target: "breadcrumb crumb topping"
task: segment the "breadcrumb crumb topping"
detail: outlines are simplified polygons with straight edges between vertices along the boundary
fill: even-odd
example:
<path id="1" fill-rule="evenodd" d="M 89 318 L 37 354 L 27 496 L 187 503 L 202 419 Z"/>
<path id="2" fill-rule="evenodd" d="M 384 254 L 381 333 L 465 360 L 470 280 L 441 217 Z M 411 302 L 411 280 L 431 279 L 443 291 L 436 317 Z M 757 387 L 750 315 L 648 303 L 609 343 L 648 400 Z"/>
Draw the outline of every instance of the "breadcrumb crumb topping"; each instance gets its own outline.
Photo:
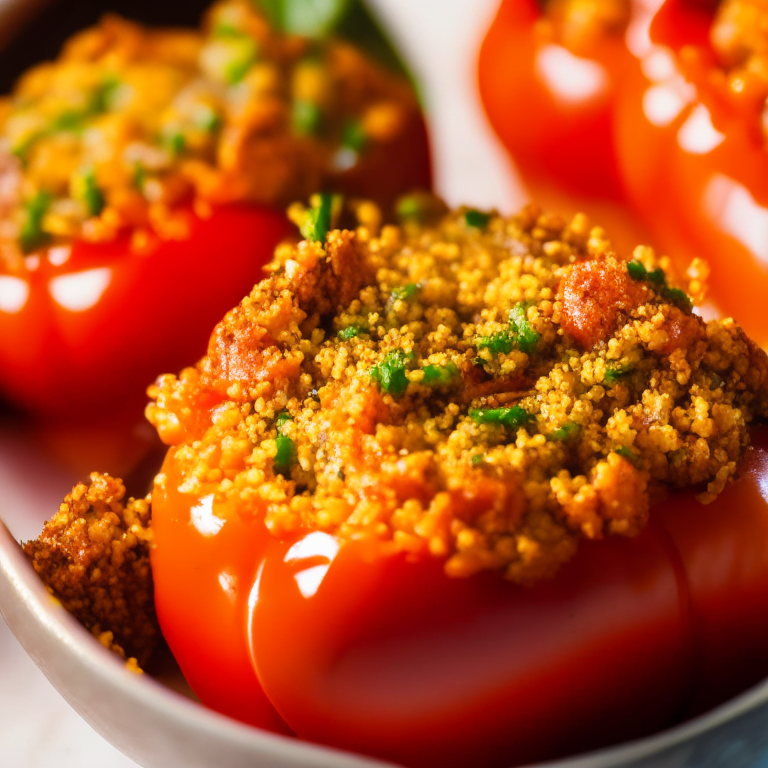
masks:
<path id="1" fill-rule="evenodd" d="M 150 498 L 124 500 L 125 488 L 121 481 L 93 472 L 89 484 L 78 484 L 65 499 L 58 512 L 46 524 L 39 538 L 24 544 L 24 551 L 51 593 L 104 645 L 125 658 L 128 668 L 138 672 L 148 659 L 161 635 L 154 610 L 153 587 L 149 556 L 152 535 L 150 527 Z"/>
<path id="2" fill-rule="evenodd" d="M 358 228 L 331 230 L 323 240 L 280 246 L 267 277 L 214 330 L 207 355 L 195 366 L 157 380 L 146 414 L 174 453 L 182 478 L 180 492 L 214 496 L 217 515 L 243 515 L 283 538 L 314 528 L 345 538 L 373 537 L 414 555 L 443 558 L 447 575 L 464 577 L 491 568 L 520 583 L 551 575 L 574 554 L 580 539 L 637 534 L 647 522 L 651 500 L 669 489 L 696 487 L 703 502 L 711 501 L 736 473 L 752 421 L 768 417 L 768 359 L 732 319 L 705 323 L 690 307 L 703 291 L 701 264 L 686 283 L 674 275 L 669 261 L 640 246 L 629 260 L 615 253 L 605 233 L 578 214 L 570 223 L 529 206 L 512 218 L 463 209 L 434 218 L 441 204 L 402 203 L 402 225 L 380 227 L 381 215 L 371 203 L 358 208 Z"/>

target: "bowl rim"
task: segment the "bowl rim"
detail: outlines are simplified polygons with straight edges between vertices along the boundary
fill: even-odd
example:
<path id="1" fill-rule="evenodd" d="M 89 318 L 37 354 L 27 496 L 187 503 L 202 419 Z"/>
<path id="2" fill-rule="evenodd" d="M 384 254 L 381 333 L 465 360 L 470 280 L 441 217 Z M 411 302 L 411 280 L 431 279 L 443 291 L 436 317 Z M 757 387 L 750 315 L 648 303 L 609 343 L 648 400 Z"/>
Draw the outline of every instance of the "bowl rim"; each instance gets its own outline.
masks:
<path id="1" fill-rule="evenodd" d="M 276 759 L 289 765 L 324 768 L 373 768 L 394 764 L 276 734 L 243 724 L 210 710 L 163 685 L 149 676 L 130 672 L 116 655 L 106 649 L 49 594 L 8 529 L 0 517 L 0 611 L 14 635 L 56 688 L 104 738 L 132 757 L 130 745 L 119 743 L 94 722 L 72 701 L 74 695 L 58 678 L 49 658 L 37 648 L 40 640 L 60 649 L 56 657 L 60 662 L 77 664 L 81 669 L 138 706 L 147 708 L 158 717 L 192 729 L 218 742 L 235 745 L 255 758 Z M 614 746 L 544 763 L 529 764 L 526 768 L 608 768 L 648 758 L 686 744 L 703 734 L 739 718 L 768 701 L 768 679 L 703 715 L 653 735 Z"/>

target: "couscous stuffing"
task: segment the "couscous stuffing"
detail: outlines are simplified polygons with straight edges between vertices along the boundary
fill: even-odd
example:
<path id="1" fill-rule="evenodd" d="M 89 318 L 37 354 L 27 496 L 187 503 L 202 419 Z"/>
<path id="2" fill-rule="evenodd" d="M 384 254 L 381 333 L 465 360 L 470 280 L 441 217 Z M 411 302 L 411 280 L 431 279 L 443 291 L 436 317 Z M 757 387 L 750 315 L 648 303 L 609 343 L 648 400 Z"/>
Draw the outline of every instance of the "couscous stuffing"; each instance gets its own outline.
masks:
<path id="1" fill-rule="evenodd" d="M 579 216 L 568 222 L 530 206 L 512 218 L 465 209 L 435 217 L 440 205 L 417 198 L 401 202 L 402 225 L 382 227 L 380 211 L 370 203 L 357 207 L 358 227 L 326 231 L 336 202 L 325 196 L 310 210 L 293 207 L 292 216 L 304 222 L 305 241 L 278 249 L 270 274 L 214 330 L 206 357 L 177 376 L 165 375 L 151 389 L 147 416 L 173 450 L 183 478 L 180 492 L 213 496 L 225 514 L 255 516 L 278 538 L 315 528 L 345 538 L 374 537 L 415 555 L 443 558 L 447 575 L 463 577 L 491 568 L 522 584 L 552 575 L 575 551 L 580 539 L 637 534 L 646 524 L 652 500 L 672 489 L 696 486 L 704 503 L 714 498 L 735 474 L 749 440 L 749 425 L 768 416 L 768 358 L 731 319 L 705 322 L 692 311 L 692 300 L 702 296 L 706 267 L 695 263 L 683 281 L 673 275 L 669 262 L 643 246 L 626 259 L 614 252 L 604 231 Z"/>

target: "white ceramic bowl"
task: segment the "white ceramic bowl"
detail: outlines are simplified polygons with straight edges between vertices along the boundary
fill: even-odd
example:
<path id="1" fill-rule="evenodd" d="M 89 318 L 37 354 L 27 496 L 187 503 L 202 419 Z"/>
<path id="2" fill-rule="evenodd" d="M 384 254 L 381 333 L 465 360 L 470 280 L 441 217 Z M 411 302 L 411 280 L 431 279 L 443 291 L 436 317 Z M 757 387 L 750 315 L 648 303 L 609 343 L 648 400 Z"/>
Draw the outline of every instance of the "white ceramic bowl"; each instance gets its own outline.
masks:
<path id="1" fill-rule="evenodd" d="M 54 600 L 44 588 L 7 528 L 0 521 L 0 612 L 25 649 L 68 702 L 106 739 L 145 768 L 180 766 L 188 768 L 372 768 L 389 764 L 302 742 L 245 726 L 213 712 L 147 676 L 130 672 L 116 656 L 105 649 Z M 547 768 L 764 768 L 768 763 L 768 681 L 706 715 L 663 733 L 618 747 L 547 764 Z"/>
<path id="2" fill-rule="evenodd" d="M 58 605 L 43 587 L 6 527 L 0 521 L 0 612 L 20 642 L 60 693 L 104 737 L 138 763 L 148 767 L 225 768 L 363 768 L 384 763 L 263 732 L 218 715 L 148 676 L 131 673 Z M 498 150 L 480 114 L 472 73 L 477 42 L 498 0 L 370 0 L 386 21 L 394 27 L 425 89 L 432 117 L 438 189 L 450 202 L 513 209 L 523 197 L 509 180 L 508 162 Z M 704 716 L 656 736 L 587 755 L 547 764 L 548 768 L 768 768 L 768 681 Z M 0 517 L 16 507 L 13 530 L 19 535 L 33 535 L 40 523 L 55 507 L 40 509 L 36 496 L 24 490 L 35 481 L 34 456 L 25 460 L 25 473 L 0 472 Z M 47 0 L 0 0 L 0 46 L 22 17 Z M 60 499 L 68 491 L 67 474 L 41 465 L 38 471 L 59 488 L 52 497 Z M 28 511 L 35 522 L 19 527 L 19 511 L 28 502 L 36 508 Z M 0 452 L 0 462 L 9 460 L 16 447 L 4 446 L 10 450 Z M 81 3 L 67 6 L 79 10 Z"/>

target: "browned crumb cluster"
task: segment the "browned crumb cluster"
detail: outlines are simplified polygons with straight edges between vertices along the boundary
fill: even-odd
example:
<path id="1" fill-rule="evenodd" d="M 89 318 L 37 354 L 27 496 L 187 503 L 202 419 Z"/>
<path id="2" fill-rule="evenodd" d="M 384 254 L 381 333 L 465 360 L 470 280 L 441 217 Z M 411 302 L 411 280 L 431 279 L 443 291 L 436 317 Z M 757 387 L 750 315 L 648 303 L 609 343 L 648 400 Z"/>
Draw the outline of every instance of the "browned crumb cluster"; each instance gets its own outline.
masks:
<path id="1" fill-rule="evenodd" d="M 201 30 L 149 29 L 112 15 L 67 42 L 58 60 L 34 67 L 21 78 L 12 95 L 0 101 L 0 263 L 15 268 L 24 253 L 77 239 L 100 243 L 127 234 L 138 251 L 150 246 L 156 239 L 177 240 L 187 237 L 191 208 L 204 217 L 212 206 L 241 201 L 282 207 L 319 189 L 344 189 L 349 193 L 370 195 L 387 204 L 404 186 L 396 167 L 380 174 L 394 156 L 407 166 L 409 149 L 420 142 L 422 156 L 412 161 L 426 164 L 426 140 L 416 99 L 407 80 L 384 69 L 350 45 L 337 39 L 315 40 L 276 32 L 251 0 L 220 0 L 211 7 Z"/>
<path id="2" fill-rule="evenodd" d="M 149 549 L 151 540 L 149 499 L 131 499 L 124 501 L 125 489 L 121 481 L 94 473 L 89 485 L 78 484 L 65 499 L 58 512 L 45 526 L 39 538 L 24 545 L 24 550 L 36 570 L 55 598 L 105 645 L 127 658 L 131 667 L 145 664 L 160 636 L 154 609 L 152 577 L 149 558 Z"/>
<path id="3" fill-rule="evenodd" d="M 581 538 L 636 534 L 646 524 L 651 497 L 669 488 L 696 487 L 704 502 L 713 499 L 733 476 L 747 443 L 750 422 L 768 416 L 768 359 L 731 319 L 704 323 L 672 276 L 669 261 L 639 247 L 630 261 L 615 254 L 603 231 L 577 215 L 570 223 L 530 207 L 511 219 L 462 209 L 429 224 L 424 205 L 402 205 L 403 225 L 382 227 L 374 205 L 357 208 L 362 223 L 355 229 L 331 231 L 322 241 L 280 247 L 269 276 L 215 328 L 207 356 L 178 376 L 164 375 L 152 389 L 147 415 L 172 450 L 183 493 L 215 496 L 217 509 L 248 517 L 281 537 L 316 528 L 346 538 L 373 537 L 419 556 L 443 557 L 449 575 L 464 576 L 494 568 L 523 583 L 552 573 L 573 554 Z M 683 286 L 693 295 L 703 290 L 697 279 Z"/>

